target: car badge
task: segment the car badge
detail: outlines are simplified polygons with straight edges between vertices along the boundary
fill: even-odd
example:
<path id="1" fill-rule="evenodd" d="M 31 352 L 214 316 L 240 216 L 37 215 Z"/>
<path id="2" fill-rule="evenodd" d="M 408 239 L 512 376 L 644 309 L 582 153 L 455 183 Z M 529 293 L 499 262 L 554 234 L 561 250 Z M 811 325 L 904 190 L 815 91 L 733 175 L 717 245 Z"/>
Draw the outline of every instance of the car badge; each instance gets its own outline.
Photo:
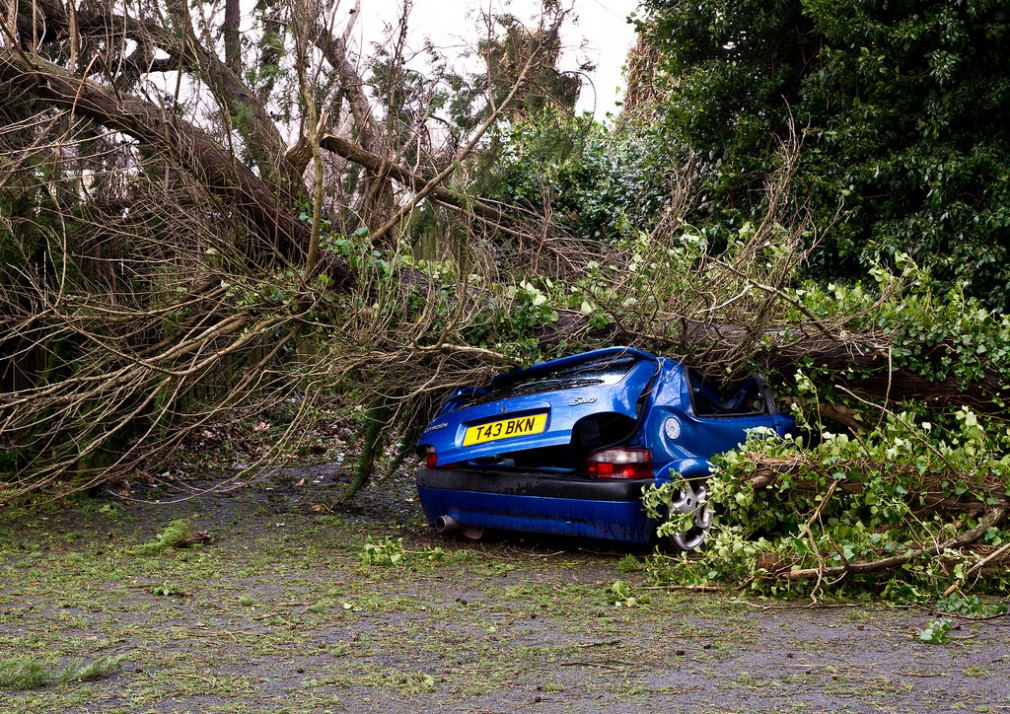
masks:
<path id="1" fill-rule="evenodd" d="M 592 404 L 597 402 L 597 397 L 578 397 L 568 405 L 570 406 L 576 406 L 584 404 Z"/>
<path id="2" fill-rule="evenodd" d="M 424 435 L 434 431 L 437 431 L 448 427 L 448 422 L 441 422 L 441 423 L 430 425 L 422 431 L 422 435 Z"/>
<path id="3" fill-rule="evenodd" d="M 507 407 L 503 407 L 500 409 L 500 413 L 503 414 L 507 412 L 508 410 L 508 408 Z"/>

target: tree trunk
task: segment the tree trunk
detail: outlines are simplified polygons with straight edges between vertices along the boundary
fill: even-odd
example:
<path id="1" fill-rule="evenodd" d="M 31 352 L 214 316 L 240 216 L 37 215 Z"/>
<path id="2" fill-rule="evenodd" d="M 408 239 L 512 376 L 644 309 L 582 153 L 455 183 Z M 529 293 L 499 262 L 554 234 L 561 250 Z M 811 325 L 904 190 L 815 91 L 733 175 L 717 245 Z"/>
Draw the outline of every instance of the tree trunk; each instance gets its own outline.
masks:
<path id="1" fill-rule="evenodd" d="M 233 214 L 256 241 L 246 239 L 245 252 L 255 262 L 261 264 L 280 258 L 299 264 L 309 240 L 309 227 L 297 220 L 292 208 L 279 198 L 286 194 L 257 176 L 203 131 L 178 118 L 167 115 L 157 106 L 141 99 L 119 95 L 113 90 L 79 78 L 62 68 L 37 56 L 30 56 L 15 50 L 0 49 L 0 80 L 56 107 L 93 119 L 105 126 L 133 137 L 149 150 L 161 154 L 190 172 L 212 193 L 226 200 L 223 209 Z M 346 283 L 350 277 L 342 266 L 330 263 L 331 277 L 340 284 Z"/>
<path id="2" fill-rule="evenodd" d="M 241 41 L 240 30 L 241 12 L 239 0 L 226 0 L 223 27 L 223 37 L 225 48 L 225 62 L 229 70 L 237 76 L 241 76 L 243 70 L 242 63 Z"/>

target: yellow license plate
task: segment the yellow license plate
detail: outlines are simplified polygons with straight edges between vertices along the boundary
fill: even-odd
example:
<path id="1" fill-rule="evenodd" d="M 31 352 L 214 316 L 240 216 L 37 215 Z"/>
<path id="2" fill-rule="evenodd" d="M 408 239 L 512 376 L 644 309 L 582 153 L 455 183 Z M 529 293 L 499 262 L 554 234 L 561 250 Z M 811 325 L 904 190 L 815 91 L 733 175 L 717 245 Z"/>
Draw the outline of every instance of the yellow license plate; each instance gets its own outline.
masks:
<path id="1" fill-rule="evenodd" d="M 465 433 L 463 445 L 468 446 L 503 439 L 545 432 L 547 420 L 547 413 L 529 416 L 508 418 L 482 425 L 469 427 Z"/>

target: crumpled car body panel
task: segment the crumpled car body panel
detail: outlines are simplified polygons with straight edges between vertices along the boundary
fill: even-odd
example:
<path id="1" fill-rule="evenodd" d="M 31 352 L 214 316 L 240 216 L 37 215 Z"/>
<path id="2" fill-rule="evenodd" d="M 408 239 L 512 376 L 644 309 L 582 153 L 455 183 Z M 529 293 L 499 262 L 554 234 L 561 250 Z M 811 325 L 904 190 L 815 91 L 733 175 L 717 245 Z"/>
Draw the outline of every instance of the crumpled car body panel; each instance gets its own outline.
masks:
<path id="1" fill-rule="evenodd" d="M 570 444 L 574 425 L 587 416 L 602 413 L 620 414 L 633 419 L 637 412 L 637 400 L 655 372 L 654 358 L 646 353 L 622 351 L 612 354 L 634 358 L 635 362 L 621 379 L 613 383 L 586 384 L 575 378 L 554 388 L 547 384 L 537 392 L 513 394 L 510 387 L 548 381 L 552 375 L 571 367 L 576 368 L 587 361 L 564 358 L 498 377 L 493 381 L 491 390 L 462 389 L 457 391 L 423 432 L 418 445 L 434 448 L 441 463 L 472 461 L 508 452 Z M 546 414 L 545 430 L 540 433 L 516 436 L 505 441 L 495 440 L 465 446 L 467 428 L 493 423 L 507 417 L 520 417 Z M 607 359 L 609 352 L 601 350 L 588 354 Z"/>
<path id="2" fill-rule="evenodd" d="M 726 397 L 689 372 L 681 362 L 630 348 L 614 347 L 555 360 L 500 376 L 485 387 L 468 387 L 454 393 L 419 437 L 418 450 L 428 460 L 417 472 L 418 494 L 429 524 L 444 516 L 460 526 L 586 537 L 643 544 L 651 542 L 657 524 L 647 517 L 641 504 L 642 488 L 669 480 L 677 473 L 689 478 L 704 478 L 711 472 L 711 458 L 744 442 L 747 428 L 764 427 L 784 434 L 795 427 L 790 417 L 777 413 L 771 393 L 759 378 L 746 381 L 737 394 Z M 614 450 L 651 454 L 651 470 L 632 478 L 597 478 L 585 471 L 589 455 Z"/>

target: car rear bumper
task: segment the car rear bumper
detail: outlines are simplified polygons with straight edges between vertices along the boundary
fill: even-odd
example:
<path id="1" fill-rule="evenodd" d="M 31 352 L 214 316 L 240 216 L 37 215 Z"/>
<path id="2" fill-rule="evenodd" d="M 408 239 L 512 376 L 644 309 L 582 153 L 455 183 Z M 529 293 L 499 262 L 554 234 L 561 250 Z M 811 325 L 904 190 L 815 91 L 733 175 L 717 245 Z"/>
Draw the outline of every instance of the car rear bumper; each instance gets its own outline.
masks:
<path id="1" fill-rule="evenodd" d="M 653 479 L 617 480 L 593 480 L 534 473 L 490 470 L 438 469 L 422 467 L 417 475 L 419 497 L 429 523 L 433 524 L 439 516 L 449 516 L 463 526 L 468 526 L 602 539 L 643 544 L 649 543 L 653 537 L 655 522 L 648 518 L 641 504 L 642 488 L 652 483 Z"/>

